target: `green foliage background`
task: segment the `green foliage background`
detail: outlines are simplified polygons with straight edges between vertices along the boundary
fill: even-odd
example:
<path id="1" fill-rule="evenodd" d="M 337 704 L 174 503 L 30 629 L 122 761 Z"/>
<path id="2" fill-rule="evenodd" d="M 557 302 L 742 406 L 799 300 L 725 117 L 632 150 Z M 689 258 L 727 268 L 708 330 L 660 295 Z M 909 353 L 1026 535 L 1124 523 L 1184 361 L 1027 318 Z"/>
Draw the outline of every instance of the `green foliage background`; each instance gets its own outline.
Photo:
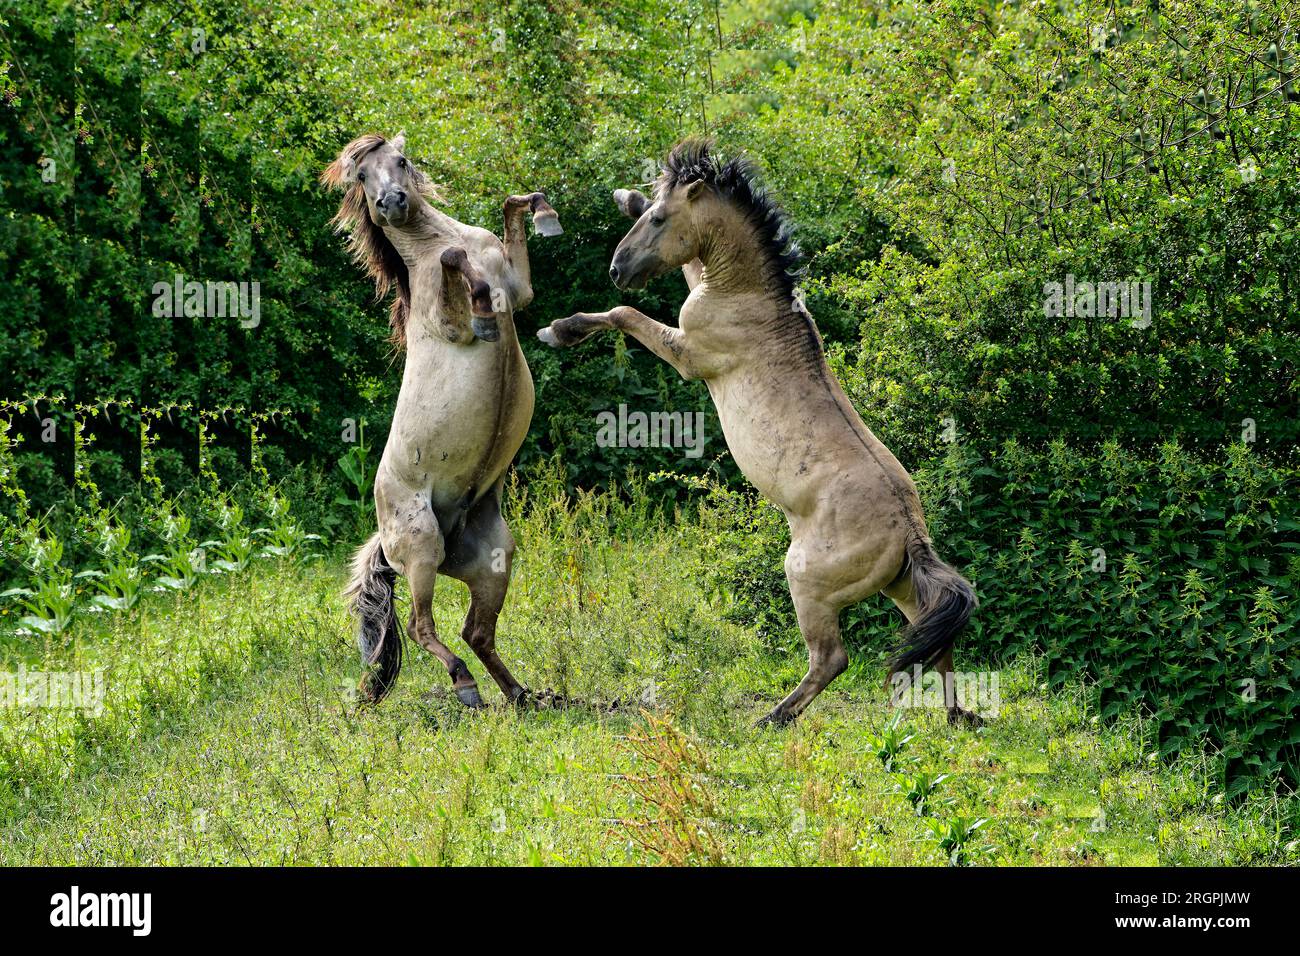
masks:
<path id="1" fill-rule="evenodd" d="M 922 481 L 940 547 L 976 579 L 985 602 L 968 644 L 996 656 L 1028 644 L 1046 648 L 1056 674 L 1091 673 L 1116 707 L 1140 700 L 1160 714 L 1167 750 L 1206 738 L 1226 748 L 1234 780 L 1297 772 L 1296 651 L 1297 228 L 1300 89 L 1295 86 L 1296 8 L 1280 0 L 723 2 L 579 3 L 574 0 L 116 2 L 15 0 L 0 20 L 0 397 L 51 396 L 21 420 L 23 481 L 39 506 L 55 505 L 71 486 L 69 442 L 34 451 L 41 416 L 69 424 L 73 400 L 178 406 L 159 426 L 165 460 L 181 484 L 198 471 L 194 408 L 232 408 L 214 427 L 218 468 L 233 483 L 248 465 L 241 413 L 285 409 L 268 428 L 267 466 L 329 502 L 343 419 L 366 419 L 377 441 L 385 432 L 400 376 L 382 312 L 326 224 L 335 206 L 315 176 L 345 142 L 364 131 L 407 132 L 410 154 L 447 189 L 453 215 L 497 230 L 505 194 L 541 188 L 560 212 L 566 234 L 531 243 L 537 299 L 518 319 L 538 390 L 537 416 L 519 462 L 525 471 L 558 453 L 574 486 L 617 486 L 629 468 L 709 475 L 738 498 L 719 577 L 741 614 L 770 615 L 774 649 L 793 641 L 779 562 L 785 531 L 771 513 L 745 499 L 702 384 L 682 382 L 633 343 L 603 337 L 564 354 L 545 351 L 527 333 L 551 319 L 620 302 L 604 273 L 624 228 L 609 191 L 652 179 L 655 160 L 682 135 L 709 133 L 728 151 L 749 150 L 792 215 L 810 267 L 802 290 L 827 340 L 833 368 L 866 421 Z M 709 453 L 696 463 L 672 449 L 597 449 L 593 414 L 619 404 L 709 413 Z M 261 325 L 152 316 L 150 289 L 175 276 L 262 283 Z M 1044 316 L 1045 282 L 1150 280 L 1154 321 Z M 129 494 L 135 480 L 134 426 L 125 418 L 98 435 L 100 486 Z M 621 300 L 671 322 L 685 290 L 676 277 Z M 874 603 L 848 622 L 877 642 L 891 622 Z M 686 498 L 690 483 L 659 483 L 661 494 Z M 1107 571 L 1092 571 L 1094 547 L 1106 550 Z"/>

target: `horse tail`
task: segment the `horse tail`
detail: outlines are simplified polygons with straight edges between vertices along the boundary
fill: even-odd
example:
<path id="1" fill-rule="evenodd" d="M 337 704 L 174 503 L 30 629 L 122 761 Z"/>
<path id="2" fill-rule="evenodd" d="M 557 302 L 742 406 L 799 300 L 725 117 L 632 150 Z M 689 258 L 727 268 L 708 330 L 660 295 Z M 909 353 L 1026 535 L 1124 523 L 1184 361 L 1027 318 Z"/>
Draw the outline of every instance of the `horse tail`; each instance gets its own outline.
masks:
<path id="1" fill-rule="evenodd" d="M 904 630 L 889 662 L 891 673 L 909 669 L 916 665 L 931 666 L 946 652 L 953 647 L 957 635 L 965 625 L 978 603 L 973 587 L 960 573 L 940 559 L 926 537 L 910 535 L 906 545 L 906 562 L 918 611 L 917 615 Z"/>
<path id="2" fill-rule="evenodd" d="M 388 564 L 377 532 L 355 553 L 351 566 L 351 577 L 343 593 L 351 613 L 357 624 L 357 636 L 363 662 L 368 669 L 361 682 L 360 691 L 371 703 L 378 703 L 387 693 L 397 678 L 402 662 L 402 640 L 394 605 L 394 588 L 398 572 Z"/>

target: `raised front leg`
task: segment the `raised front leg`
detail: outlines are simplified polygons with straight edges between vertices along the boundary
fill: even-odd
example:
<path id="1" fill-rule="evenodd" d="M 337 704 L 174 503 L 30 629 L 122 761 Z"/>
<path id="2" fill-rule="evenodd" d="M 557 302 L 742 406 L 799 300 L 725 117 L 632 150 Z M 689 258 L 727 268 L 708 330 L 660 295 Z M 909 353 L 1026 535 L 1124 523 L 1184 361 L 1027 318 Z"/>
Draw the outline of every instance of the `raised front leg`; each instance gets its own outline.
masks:
<path id="1" fill-rule="evenodd" d="M 526 209 L 531 212 L 536 232 L 543 237 L 559 236 L 563 230 L 555 210 L 550 206 L 544 193 L 534 192 L 529 194 L 513 195 L 505 200 L 503 213 L 504 221 L 504 244 L 508 261 L 518 283 L 515 307 L 521 309 L 531 303 L 533 296 L 524 214 Z"/>
<path id="2" fill-rule="evenodd" d="M 539 339 L 554 348 L 568 347 L 579 343 L 598 331 L 606 329 L 618 329 L 630 335 L 659 357 L 670 364 L 687 380 L 708 377 L 709 369 L 696 362 L 681 330 L 663 324 L 630 307 L 620 306 L 603 313 L 579 313 L 564 319 L 557 320 L 537 332 Z"/>
<path id="3" fill-rule="evenodd" d="M 441 332 L 449 341 L 459 344 L 468 344 L 475 337 L 488 341 L 496 341 L 501 336 L 495 313 L 506 311 L 505 303 L 493 303 L 491 287 L 470 260 L 465 250 L 460 247 L 452 247 L 443 251 L 440 260 L 443 273 L 441 294 L 437 312 L 438 325 Z M 503 308 L 494 308 L 498 304 Z"/>

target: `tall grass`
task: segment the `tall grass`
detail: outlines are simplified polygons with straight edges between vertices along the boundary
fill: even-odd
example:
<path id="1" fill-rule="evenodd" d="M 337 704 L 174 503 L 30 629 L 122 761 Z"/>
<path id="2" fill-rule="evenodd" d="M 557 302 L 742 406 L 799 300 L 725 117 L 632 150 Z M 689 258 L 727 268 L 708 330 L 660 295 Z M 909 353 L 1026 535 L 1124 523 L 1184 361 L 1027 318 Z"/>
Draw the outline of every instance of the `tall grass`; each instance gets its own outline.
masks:
<path id="1" fill-rule="evenodd" d="M 849 672 L 787 732 L 756 732 L 751 723 L 798 680 L 805 662 L 773 654 L 751 626 L 725 620 L 728 599 L 708 592 L 710 516 L 672 522 L 606 496 L 567 496 L 559 474 L 512 495 L 508 511 L 521 544 L 497 649 L 529 686 L 569 700 L 571 707 L 518 712 L 495 699 L 485 712 L 467 712 L 448 691 L 445 670 L 414 647 L 395 690 L 380 708 L 359 708 L 354 692 L 361 669 L 338 593 L 345 569 L 338 557 L 307 566 L 271 560 L 188 591 L 148 595 L 131 613 L 80 618 L 62 644 L 25 648 L 28 663 L 48 669 L 103 667 L 108 693 L 100 716 L 46 710 L 0 709 L 0 863 L 147 863 L 698 864 L 1247 863 L 1294 861 L 1295 801 L 1260 794 L 1228 806 L 1210 765 L 1191 758 L 1151 763 L 1151 726 L 1125 718 L 1100 725 L 1089 694 L 1070 681 L 1048 693 L 1043 663 L 1024 656 L 1003 669 L 1001 715 L 980 733 L 950 729 L 941 713 L 916 708 L 889 716 L 874 672 Z M 462 584 L 441 580 L 434 605 L 438 627 L 453 643 L 468 602 Z M 884 764 L 872 739 L 886 732 L 909 738 Z"/>

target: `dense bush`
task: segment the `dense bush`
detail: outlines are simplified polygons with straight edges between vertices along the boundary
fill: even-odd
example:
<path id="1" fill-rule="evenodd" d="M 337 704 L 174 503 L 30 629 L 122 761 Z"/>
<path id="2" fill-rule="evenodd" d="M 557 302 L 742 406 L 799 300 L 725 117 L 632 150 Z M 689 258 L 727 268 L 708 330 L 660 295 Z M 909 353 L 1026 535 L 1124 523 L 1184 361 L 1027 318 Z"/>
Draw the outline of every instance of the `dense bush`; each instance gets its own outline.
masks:
<path id="1" fill-rule="evenodd" d="M 533 340 L 532 331 L 553 318 L 617 301 L 606 274 L 610 251 L 626 227 L 609 197 L 613 188 L 645 180 L 646 162 L 693 129 L 713 38 L 700 30 L 717 12 L 675 2 L 660 12 L 527 0 L 503 4 L 467 0 L 458 11 L 412 1 L 366 0 L 346 6 L 291 0 L 269 10 L 257 2 L 174 4 L 66 4 L 17 0 L 0 19 L 0 185 L 0 399 L 50 395 L 43 409 L 70 428 L 73 404 L 109 398 L 131 403 L 289 412 L 268 426 L 268 442 L 284 449 L 286 461 L 328 470 L 347 449 L 339 439 L 342 419 L 367 417 L 376 436 L 385 435 L 401 375 L 386 345 L 385 313 L 327 225 L 339 198 L 320 188 L 315 176 L 348 140 L 365 131 L 407 132 L 412 157 L 446 188 L 452 215 L 500 232 L 502 198 L 520 190 L 545 189 L 567 226 L 563 237 L 533 243 L 537 301 L 517 319 L 538 387 L 538 415 L 519 460 L 525 467 L 562 449 L 575 484 L 612 484 L 629 464 L 705 469 L 713 464 L 666 449 L 604 451 L 596 446 L 595 414 L 620 403 L 692 411 L 710 408 L 703 386 L 683 383 L 640 348 L 611 356 L 607 341 L 562 359 Z M 232 320 L 154 316 L 152 286 L 179 274 L 191 279 L 260 282 L 261 323 L 247 330 Z M 679 280 L 636 302 L 667 317 L 682 294 Z M 101 446 L 130 462 L 131 436 L 104 435 Z M 192 413 L 176 408 L 178 446 L 194 431 Z M 57 463 L 70 480 L 71 460 L 66 455 Z"/>
<path id="2" fill-rule="evenodd" d="M 798 69 L 781 72 L 770 85 L 781 94 L 781 109 L 757 114 L 727 134 L 762 155 L 812 243 L 810 299 L 815 314 L 856 315 L 861 333 L 845 356 L 841 376 L 865 416 L 911 465 L 941 454 L 942 419 L 953 417 L 965 436 L 992 448 L 1009 436 L 1039 447 L 1055 439 L 1094 446 L 1112 437 L 1149 452 L 1171 439 L 1207 453 L 1241 439 L 1245 420 L 1253 421 L 1256 452 L 1281 461 L 1291 456 L 1300 433 L 1300 345 L 1295 266 L 1300 252 L 1300 88 L 1294 84 L 1294 9 L 1272 2 L 1004 3 L 938 0 L 926 3 L 824 3 L 803 31 Z M 1077 282 L 1150 281 L 1150 323 L 1137 316 L 1046 316 L 1046 284 Z"/>
<path id="3" fill-rule="evenodd" d="M 462 4 L 462 16 L 420 3 L 368 0 L 342 8 L 316 2 L 196 4 L 178 19 L 167 4 L 69 6 L 20 0 L 4 16 L 1 201 L 11 215 L 0 218 L 0 394 L 290 410 L 270 437 L 292 459 L 328 468 L 341 453 L 340 421 L 365 416 L 382 435 L 399 379 L 386 354 L 382 313 L 326 225 L 335 199 L 316 186 L 315 172 L 361 130 L 406 131 L 415 158 L 449 189 L 451 213 L 498 230 L 502 196 L 526 187 L 547 189 L 567 226 L 564 237 L 534 244 L 538 299 L 519 321 L 540 394 L 536 423 L 520 458 L 525 466 L 562 449 L 575 484 L 612 484 L 630 463 L 695 472 L 713 465 L 666 450 L 598 449 L 593 415 L 622 401 L 693 411 L 710 407 L 700 383 L 682 383 L 639 347 L 615 352 L 607 336 L 558 356 L 531 342 L 533 327 L 578 309 L 605 308 L 621 299 L 604 276 L 610 252 L 626 227 L 609 200 L 610 189 L 652 179 L 655 159 L 678 137 L 705 131 L 759 159 L 794 219 L 811 264 L 805 291 L 863 412 L 911 465 L 936 456 L 944 417 L 983 443 L 1120 440 L 1149 450 L 1172 438 L 1201 451 L 1234 441 L 1250 418 L 1260 454 L 1283 459 L 1296 444 L 1296 375 L 1297 133 L 1292 14 L 1281 0 L 1192 2 L 777 2 L 582 5 L 542 0 Z M 175 275 L 262 282 L 262 324 L 154 317 L 149 307 L 153 282 Z M 1082 281 L 1150 280 L 1153 323 L 1137 329 L 1125 318 L 1045 318 L 1044 286 L 1070 274 Z M 670 320 L 684 291 L 676 278 L 627 301 Z"/>

